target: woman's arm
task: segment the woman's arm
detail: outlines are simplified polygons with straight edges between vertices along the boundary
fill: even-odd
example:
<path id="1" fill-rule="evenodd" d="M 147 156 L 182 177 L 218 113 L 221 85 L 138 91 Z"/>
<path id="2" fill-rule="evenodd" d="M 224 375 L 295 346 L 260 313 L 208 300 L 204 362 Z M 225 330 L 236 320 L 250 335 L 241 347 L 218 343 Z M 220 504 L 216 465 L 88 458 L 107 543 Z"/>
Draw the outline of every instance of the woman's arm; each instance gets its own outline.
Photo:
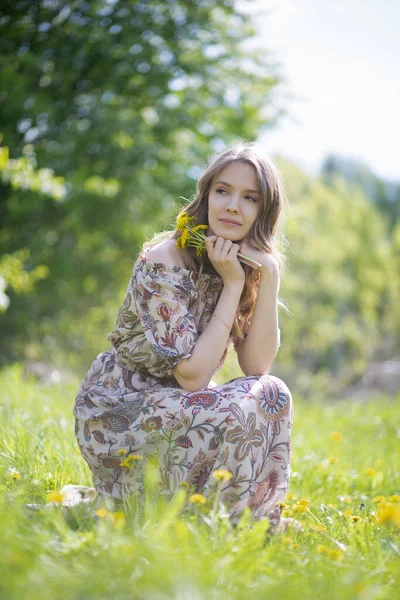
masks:
<path id="1" fill-rule="evenodd" d="M 206 388 L 222 357 L 227 345 L 230 332 L 236 313 L 243 286 L 237 285 L 224 285 L 213 315 L 203 332 L 199 337 L 194 347 L 192 355 L 189 359 L 183 359 L 175 368 L 173 373 L 181 387 L 188 391 L 194 391 Z"/>
<path id="2" fill-rule="evenodd" d="M 278 310 L 279 270 L 272 261 L 264 262 L 261 272 L 261 278 L 255 307 L 247 337 L 238 344 L 237 349 L 238 362 L 245 376 L 253 375 L 258 376 L 267 374 L 277 354 L 279 341 L 278 320 Z"/>
<path id="3" fill-rule="evenodd" d="M 175 368 L 173 373 L 179 384 L 187 391 L 195 391 L 207 387 L 225 351 L 245 281 L 244 271 L 237 258 L 237 254 L 240 245 L 216 236 L 206 237 L 206 246 L 209 258 L 217 272 L 221 275 L 224 285 L 221 295 L 215 308 L 214 313 L 202 334 L 198 338 L 190 358 L 182 360 Z"/>

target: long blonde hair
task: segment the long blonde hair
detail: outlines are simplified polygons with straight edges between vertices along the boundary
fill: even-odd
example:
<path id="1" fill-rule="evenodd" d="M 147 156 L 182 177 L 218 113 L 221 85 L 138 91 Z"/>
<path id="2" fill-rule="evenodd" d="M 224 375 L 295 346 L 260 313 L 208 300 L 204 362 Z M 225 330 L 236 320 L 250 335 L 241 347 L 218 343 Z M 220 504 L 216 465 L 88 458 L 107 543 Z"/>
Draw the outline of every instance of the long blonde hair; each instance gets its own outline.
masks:
<path id="1" fill-rule="evenodd" d="M 287 199 L 280 171 L 272 159 L 260 155 L 252 143 L 240 141 L 232 144 L 221 153 L 212 156 L 207 167 L 197 182 L 195 197 L 180 211 L 196 217 L 197 223 L 209 225 L 208 220 L 208 198 L 213 180 L 228 164 L 234 161 L 241 161 L 254 167 L 260 193 L 261 205 L 260 213 L 251 228 L 246 241 L 252 248 L 270 253 L 274 256 L 281 271 L 287 258 L 276 249 L 276 236 L 279 224 L 279 220 L 284 204 Z M 244 338 L 248 330 L 255 307 L 260 279 L 260 273 L 242 263 L 245 274 L 245 283 L 239 303 L 238 308 L 231 332 L 231 339 L 235 345 Z M 208 256 L 202 257 L 197 256 L 194 248 L 187 247 L 190 269 L 199 273 L 204 272 L 217 274 Z M 178 239 L 182 232 L 176 229 L 171 231 L 165 231 L 154 236 L 151 241 L 145 243 L 143 247 L 148 247 L 167 239 Z M 278 304 L 289 312 L 284 302 L 278 297 Z"/>

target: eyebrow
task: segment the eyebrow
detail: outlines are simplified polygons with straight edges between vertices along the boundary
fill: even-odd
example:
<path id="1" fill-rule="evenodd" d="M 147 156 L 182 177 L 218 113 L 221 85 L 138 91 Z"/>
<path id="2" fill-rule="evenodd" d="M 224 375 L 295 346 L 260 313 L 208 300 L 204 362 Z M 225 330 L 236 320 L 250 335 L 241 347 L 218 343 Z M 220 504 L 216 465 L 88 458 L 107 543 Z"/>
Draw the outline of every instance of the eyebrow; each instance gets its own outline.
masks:
<path id="1" fill-rule="evenodd" d="M 218 184 L 222 184 L 226 186 L 231 188 L 232 186 L 232 185 L 224 181 L 221 180 L 214 183 Z M 256 194 L 260 195 L 259 191 L 258 190 L 248 189 L 243 191 L 247 192 L 256 193 Z"/>

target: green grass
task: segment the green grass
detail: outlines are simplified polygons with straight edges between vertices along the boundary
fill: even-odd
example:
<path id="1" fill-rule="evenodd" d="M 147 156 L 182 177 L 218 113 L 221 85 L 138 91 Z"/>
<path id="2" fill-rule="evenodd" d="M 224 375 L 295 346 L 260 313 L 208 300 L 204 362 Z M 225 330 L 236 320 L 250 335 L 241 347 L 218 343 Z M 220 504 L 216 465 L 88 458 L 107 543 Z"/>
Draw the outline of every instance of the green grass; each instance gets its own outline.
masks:
<path id="1" fill-rule="evenodd" d="M 79 383 L 46 387 L 22 378 L 20 366 L 15 366 L 0 373 L 0 470 L 1 474 L 0 565 L 0 597 L 8 600 L 79 599 L 91 600 L 136 598 L 153 600 L 176 599 L 339 599 L 379 600 L 400 598 L 400 505 L 395 496 L 400 494 L 400 428 L 398 400 L 381 398 L 365 403 L 342 402 L 324 405 L 297 400 L 294 390 L 295 414 L 292 441 L 292 479 L 285 514 L 301 518 L 305 532 L 266 536 L 266 521 L 253 524 L 245 513 L 237 529 L 233 529 L 222 510 L 213 510 L 211 506 L 196 506 L 187 501 L 187 491 L 182 489 L 169 504 L 156 499 L 150 473 L 144 510 L 136 508 L 133 500 L 115 515 L 111 508 L 101 517 L 94 517 L 94 507 L 84 507 L 66 514 L 58 507 L 52 511 L 30 512 L 24 504 L 46 502 L 46 493 L 68 484 L 91 485 L 90 473 L 78 451 L 73 432 L 72 404 Z M 296 512 L 301 499 L 312 501 L 306 512 Z M 332 431 L 343 435 L 342 441 L 330 440 Z M 385 496 L 386 503 L 377 504 L 376 496 Z"/>

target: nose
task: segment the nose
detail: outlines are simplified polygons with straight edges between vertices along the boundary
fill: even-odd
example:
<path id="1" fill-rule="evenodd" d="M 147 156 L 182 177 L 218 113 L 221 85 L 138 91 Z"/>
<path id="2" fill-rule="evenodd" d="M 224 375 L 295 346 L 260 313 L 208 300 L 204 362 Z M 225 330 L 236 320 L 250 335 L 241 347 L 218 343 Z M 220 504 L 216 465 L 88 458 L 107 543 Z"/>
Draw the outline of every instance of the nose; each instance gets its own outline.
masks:
<path id="1" fill-rule="evenodd" d="M 239 213 L 239 199 L 237 195 L 233 194 L 229 195 L 229 200 L 225 209 L 229 212 Z"/>

